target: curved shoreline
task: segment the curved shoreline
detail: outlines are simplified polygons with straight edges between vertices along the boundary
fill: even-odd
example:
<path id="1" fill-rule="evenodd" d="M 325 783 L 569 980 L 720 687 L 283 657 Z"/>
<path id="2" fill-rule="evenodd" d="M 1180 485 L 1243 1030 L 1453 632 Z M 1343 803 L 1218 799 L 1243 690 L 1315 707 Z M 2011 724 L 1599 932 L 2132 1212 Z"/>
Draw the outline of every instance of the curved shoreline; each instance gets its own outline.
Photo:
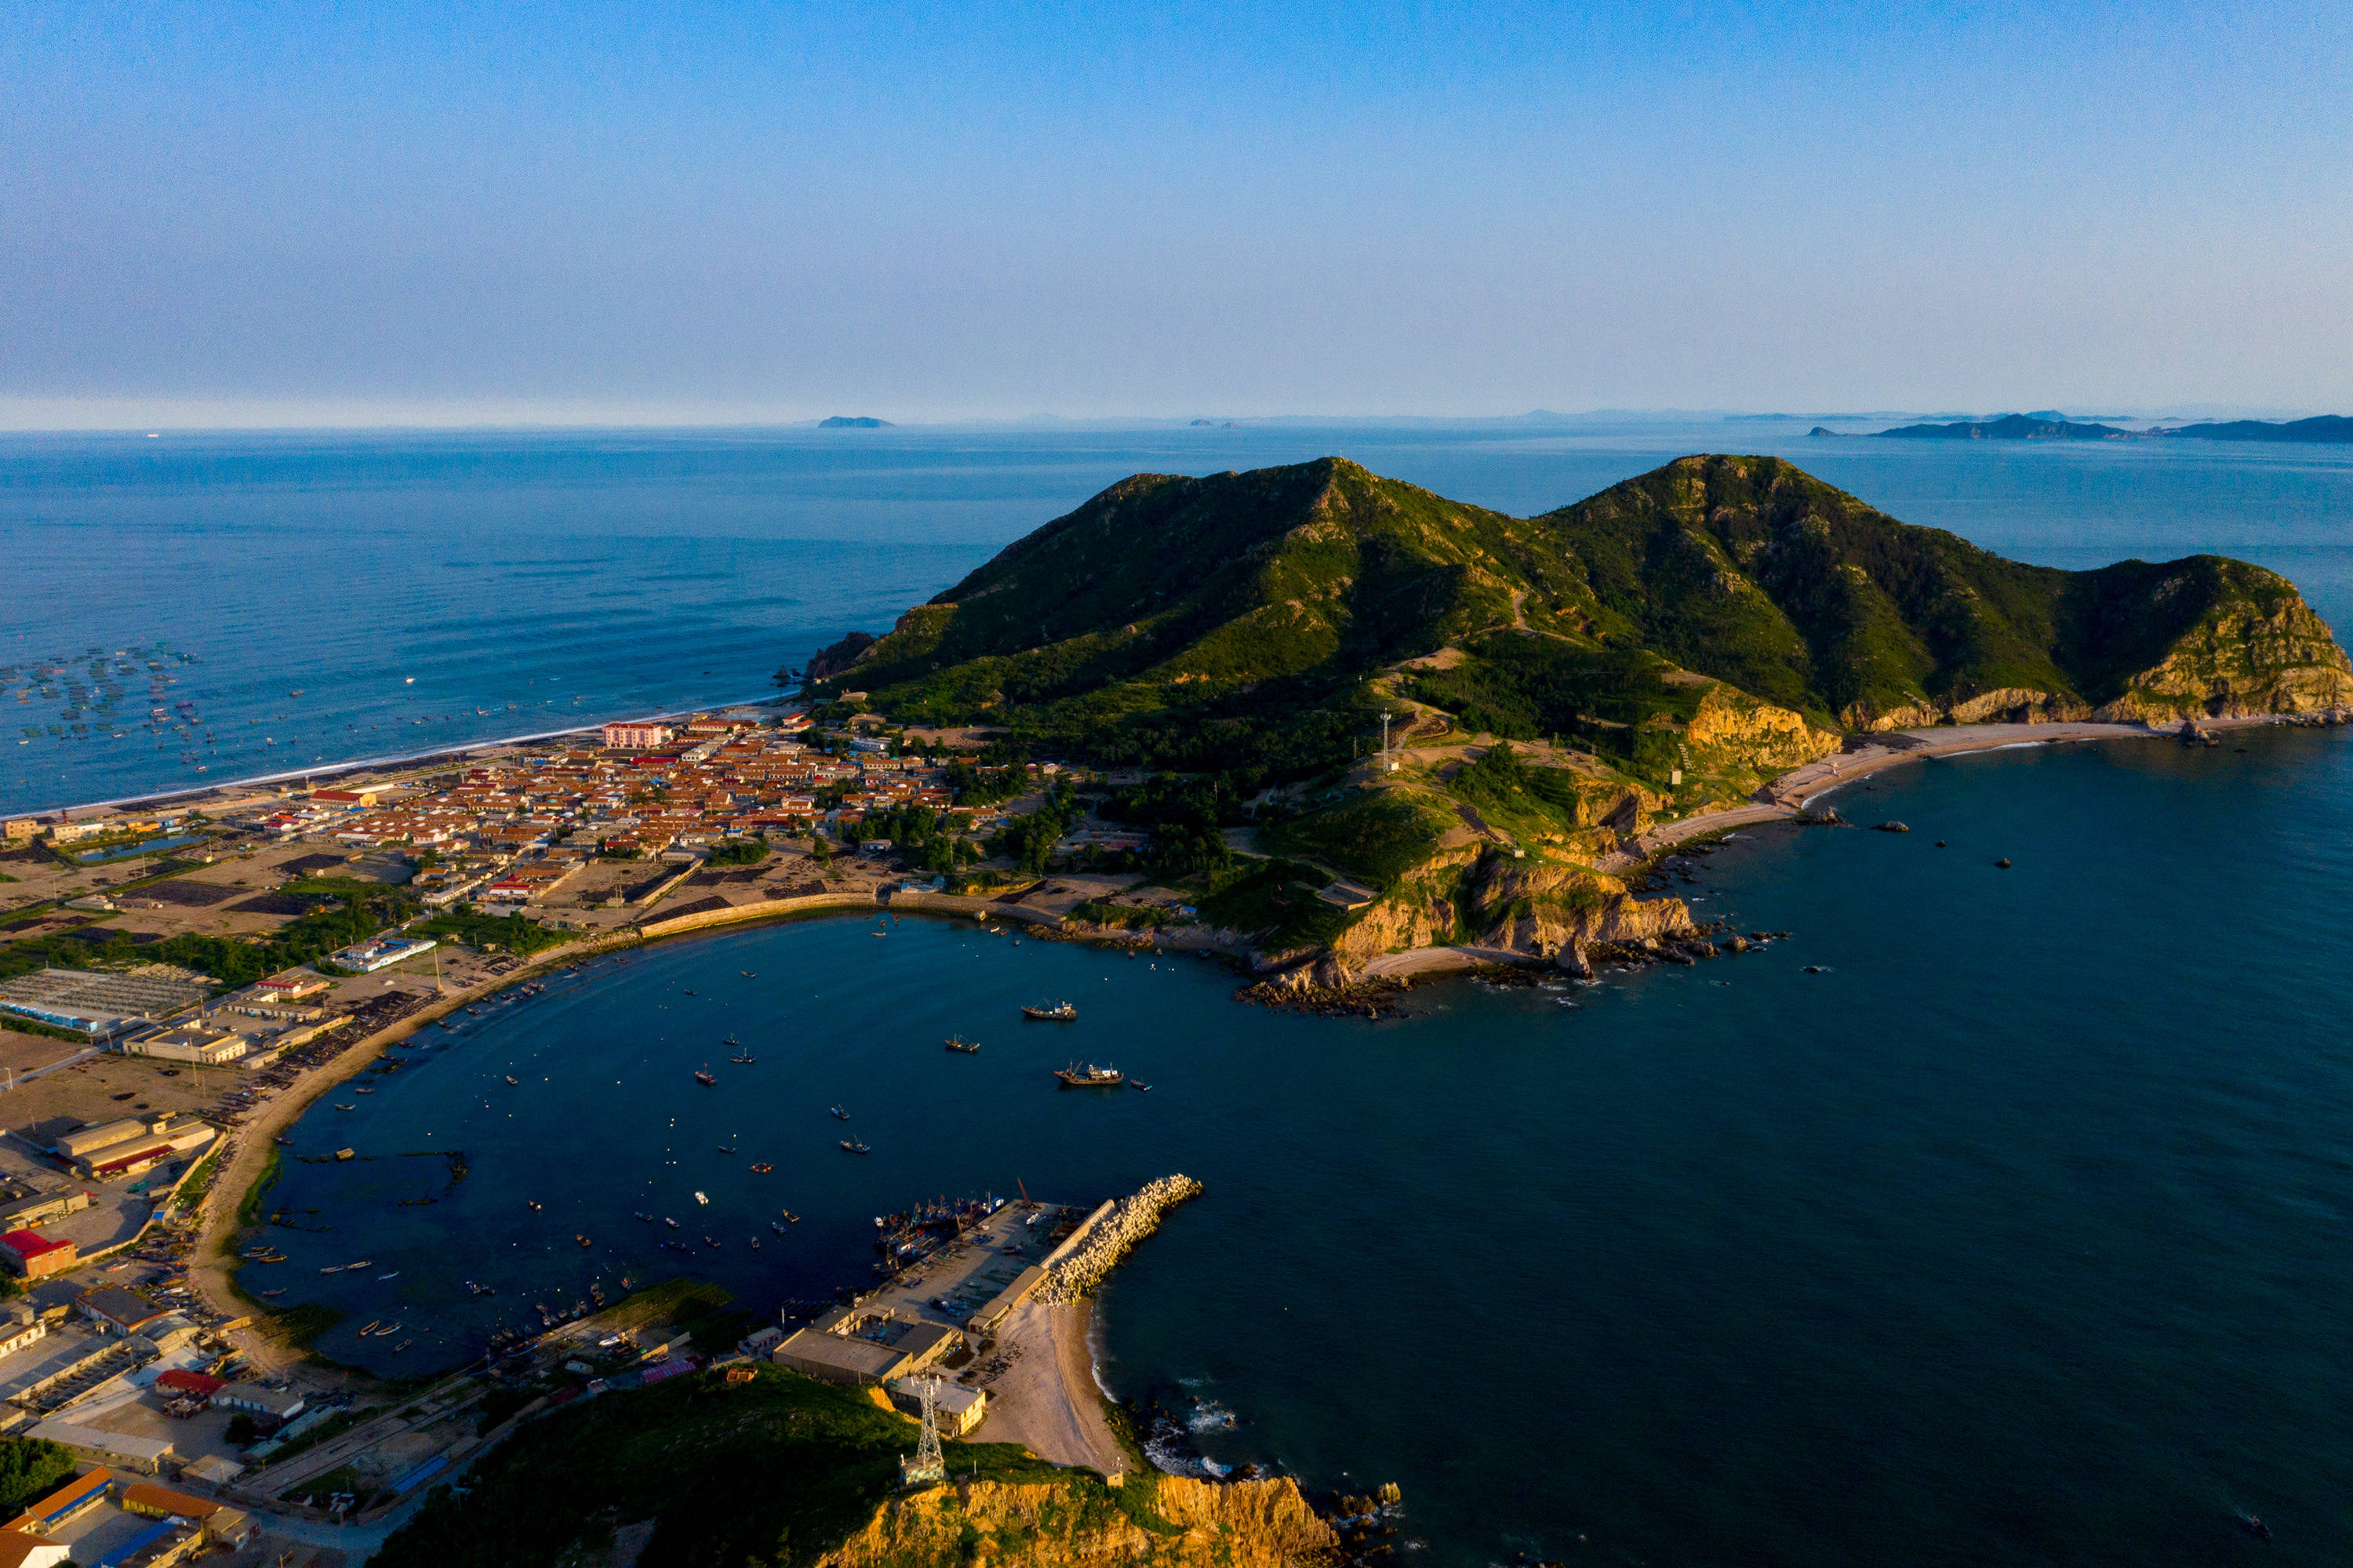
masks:
<path id="1" fill-rule="evenodd" d="M 1753 804 L 1707 812 L 1656 827 L 1633 840 L 1634 853 L 1622 849 L 1597 863 L 1595 869 L 1617 875 L 1641 866 L 1677 843 L 1738 826 L 1796 819 L 1818 800 L 1859 779 L 1905 762 L 2066 743 L 2176 739 L 2179 731 L 2122 724 L 2076 723 L 1987 725 L 1888 732 L 1852 751 L 1842 751 L 1782 774 L 1766 786 Z M 2270 726 L 2306 727 L 2297 715 L 2200 720 L 2202 729 L 2220 731 Z"/>
<path id="2" fill-rule="evenodd" d="M 618 720 L 601 718 L 555 730 L 441 746 L 413 753 L 322 763 L 315 767 L 100 800 L 27 808 L 5 813 L 11 816 L 38 816 L 109 808 L 150 805 L 256 788 L 293 779 L 330 779 L 364 769 L 404 767 L 599 732 L 604 725 Z M 756 698 L 706 703 L 649 715 L 647 723 L 679 718 L 717 708 L 769 706 L 791 700 L 770 691 Z"/>
<path id="3" fill-rule="evenodd" d="M 199 1292 L 227 1318 L 242 1317 L 251 1306 L 236 1286 L 234 1244 L 241 1210 L 264 1173 L 271 1141 L 335 1086 L 363 1071 L 394 1044 L 463 1007 L 526 982 L 543 971 L 589 957 L 708 931 L 874 910 L 951 918 L 978 916 L 1055 928 L 1062 922 L 1047 913 L 981 898 L 922 891 L 878 890 L 872 894 L 834 893 L 779 903 L 739 906 L 636 927 L 549 949 L 512 972 L 448 995 L 362 1039 L 302 1076 L 228 1135 L 229 1149 L 199 1208 L 200 1230 L 190 1270 Z M 2112 740 L 2169 739 L 2173 733 L 2137 726 L 2080 723 L 2047 725 L 1996 725 L 1902 732 L 1784 774 L 1766 789 L 1769 800 L 1663 824 L 1634 841 L 1635 854 L 1620 851 L 1595 867 L 1613 874 L 1639 868 L 1679 842 L 1750 824 L 1796 819 L 1813 802 L 1859 779 L 1904 762 L 2032 746 Z M 1379 957 L 1366 968 L 1368 977 L 1427 973 L 1498 962 L 1526 962 L 1526 954 L 1435 946 Z M 2205 728 L 2221 730 L 2297 723 L 2292 716 L 2208 720 Z M 1120 945 L 1136 940 L 1131 933 L 1107 928 L 1069 935 Z M 306 1358 L 271 1343 L 262 1356 L 279 1366 Z"/>

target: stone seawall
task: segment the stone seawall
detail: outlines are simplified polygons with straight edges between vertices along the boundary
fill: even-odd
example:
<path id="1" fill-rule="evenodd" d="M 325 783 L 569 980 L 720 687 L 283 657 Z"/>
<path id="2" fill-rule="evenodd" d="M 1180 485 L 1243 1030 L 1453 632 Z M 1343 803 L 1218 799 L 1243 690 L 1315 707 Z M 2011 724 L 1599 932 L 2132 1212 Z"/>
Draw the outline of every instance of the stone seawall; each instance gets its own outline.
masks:
<path id="1" fill-rule="evenodd" d="M 1113 1203 L 1107 1212 L 1099 1210 L 1081 1233 L 1076 1234 L 1044 1265 L 1046 1276 L 1035 1293 L 1036 1298 L 1050 1305 L 1075 1301 L 1088 1295 L 1133 1247 L 1154 1232 L 1166 1211 L 1201 1193 L 1203 1185 L 1188 1176 L 1175 1174 L 1153 1180 L 1135 1194 Z"/>

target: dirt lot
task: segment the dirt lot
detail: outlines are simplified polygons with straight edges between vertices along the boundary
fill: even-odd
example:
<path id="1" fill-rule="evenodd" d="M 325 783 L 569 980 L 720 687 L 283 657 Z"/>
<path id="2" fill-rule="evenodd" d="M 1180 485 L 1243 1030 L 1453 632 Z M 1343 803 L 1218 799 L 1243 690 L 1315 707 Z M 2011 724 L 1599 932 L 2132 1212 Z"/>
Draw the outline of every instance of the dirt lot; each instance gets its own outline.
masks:
<path id="1" fill-rule="evenodd" d="M 86 1123 L 107 1121 L 140 1113 L 213 1115 L 221 1093 L 243 1082 L 236 1067 L 191 1067 L 153 1059 L 107 1054 L 18 1084 L 16 1089 L 0 1093 L 0 1127 L 45 1148 L 59 1133 Z M 39 1040 L 42 1048 L 70 1054 L 74 1048 L 61 1041 Z M 35 1038 L 12 1034 L 1 1038 L 16 1041 Z"/>
<path id="2" fill-rule="evenodd" d="M 65 1040 L 16 1032 L 0 1025 L 0 1070 L 18 1077 L 69 1059 L 87 1048 Z"/>

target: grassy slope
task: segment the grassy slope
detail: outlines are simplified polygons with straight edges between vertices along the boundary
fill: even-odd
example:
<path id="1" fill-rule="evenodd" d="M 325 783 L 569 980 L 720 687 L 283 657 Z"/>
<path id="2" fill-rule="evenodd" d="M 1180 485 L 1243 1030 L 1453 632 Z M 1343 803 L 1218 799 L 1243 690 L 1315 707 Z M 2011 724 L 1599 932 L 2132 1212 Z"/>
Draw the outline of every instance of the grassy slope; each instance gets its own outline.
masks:
<path id="1" fill-rule="evenodd" d="M 438 1496 L 372 1560 L 376 1568 L 533 1568 L 585 1559 L 617 1526 L 653 1518 L 659 1522 L 641 1568 L 733 1568 L 807 1562 L 840 1540 L 898 1488 L 897 1460 L 914 1448 L 914 1424 L 879 1408 L 859 1394 L 764 1366 L 751 1383 L 728 1386 L 717 1372 L 696 1374 L 645 1390 L 604 1395 L 525 1425 L 470 1472 L 466 1497 Z M 955 1445 L 948 1450 L 953 1468 L 998 1481 L 1060 1483 L 1077 1511 L 1148 1507 L 1148 1499 L 1126 1499 L 1087 1472 L 1062 1471 L 1006 1445 Z"/>

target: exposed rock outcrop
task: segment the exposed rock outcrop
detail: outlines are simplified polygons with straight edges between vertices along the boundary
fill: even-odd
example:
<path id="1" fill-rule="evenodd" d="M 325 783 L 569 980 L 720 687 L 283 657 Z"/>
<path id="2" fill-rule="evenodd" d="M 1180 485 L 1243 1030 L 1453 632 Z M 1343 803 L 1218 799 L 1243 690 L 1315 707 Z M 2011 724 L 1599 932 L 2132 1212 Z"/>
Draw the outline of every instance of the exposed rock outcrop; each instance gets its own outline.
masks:
<path id="1" fill-rule="evenodd" d="M 1160 1526 L 1150 1529 L 1120 1507 L 1110 1489 L 1090 1480 L 1028 1485 L 979 1481 L 936 1487 L 885 1502 L 866 1525 L 817 1561 L 815 1568 L 961 1568 L 982 1562 L 1006 1568 L 1093 1568 L 1097 1565 L 1151 1564 L 1157 1568 L 1301 1568 L 1336 1562 L 1340 1541 L 1289 1478 L 1216 1484 L 1184 1478 L 1136 1476 L 1124 1483 L 1148 1494 L 1130 1507 Z"/>
<path id="2" fill-rule="evenodd" d="M 1760 701 L 1719 682 L 1708 690 L 1683 732 L 1684 744 L 1702 764 L 1715 758 L 1734 758 L 1766 774 L 1800 766 L 1840 749 L 1841 736 L 1812 724 L 1796 711 Z"/>

